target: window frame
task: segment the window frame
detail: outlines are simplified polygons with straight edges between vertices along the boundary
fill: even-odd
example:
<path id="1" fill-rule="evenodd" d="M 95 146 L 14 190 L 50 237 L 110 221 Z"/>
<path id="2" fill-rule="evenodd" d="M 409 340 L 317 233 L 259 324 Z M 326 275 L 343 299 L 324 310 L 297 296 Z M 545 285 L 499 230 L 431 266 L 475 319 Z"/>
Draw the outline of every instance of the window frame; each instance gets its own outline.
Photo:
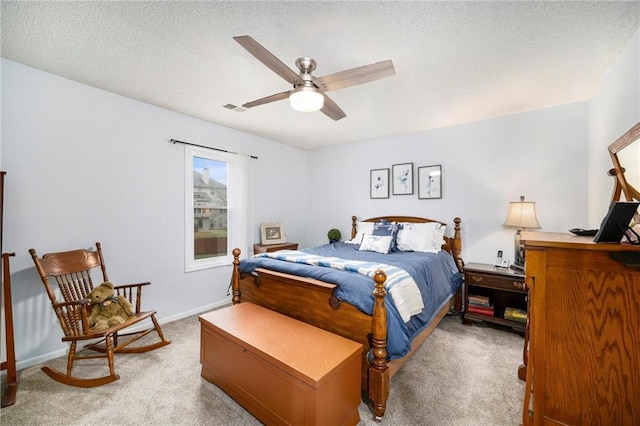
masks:
<path id="1" fill-rule="evenodd" d="M 230 193 L 233 187 L 229 178 L 232 174 L 231 171 L 232 165 L 226 153 L 192 146 L 185 146 L 185 272 L 190 272 L 231 265 L 231 254 L 230 243 L 232 240 L 232 235 L 229 203 Z M 194 203 L 194 193 L 193 180 L 194 170 L 193 165 L 194 157 L 204 158 L 209 160 L 222 162 L 226 163 L 227 169 L 227 246 L 226 255 L 200 259 L 195 258 L 194 242 L 195 238 L 194 226 L 195 222 L 194 211 L 196 207 Z"/>

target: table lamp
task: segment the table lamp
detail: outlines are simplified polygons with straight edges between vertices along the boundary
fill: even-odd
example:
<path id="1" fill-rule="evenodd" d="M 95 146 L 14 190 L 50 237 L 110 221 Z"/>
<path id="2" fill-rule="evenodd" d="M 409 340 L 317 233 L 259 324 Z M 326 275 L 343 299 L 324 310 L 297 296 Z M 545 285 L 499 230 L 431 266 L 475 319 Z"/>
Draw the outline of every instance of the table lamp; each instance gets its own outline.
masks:
<path id="1" fill-rule="evenodd" d="M 520 243 L 521 230 L 526 229 L 539 229 L 540 227 L 536 217 L 535 206 L 535 202 L 524 202 L 525 197 L 521 196 L 519 202 L 510 202 L 510 206 L 508 216 L 503 226 L 512 227 L 517 228 L 514 239 L 514 261 L 511 267 L 517 270 L 524 270 L 525 253 L 524 248 Z"/>

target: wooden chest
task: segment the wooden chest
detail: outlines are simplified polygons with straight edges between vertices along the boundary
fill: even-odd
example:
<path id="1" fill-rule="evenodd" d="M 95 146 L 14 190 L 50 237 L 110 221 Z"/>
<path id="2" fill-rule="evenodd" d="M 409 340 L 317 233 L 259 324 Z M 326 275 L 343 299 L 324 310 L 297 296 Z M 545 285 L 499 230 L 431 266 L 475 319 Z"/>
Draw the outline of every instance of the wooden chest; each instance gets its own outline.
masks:
<path id="1" fill-rule="evenodd" d="M 318 424 L 353 425 L 359 422 L 358 407 L 360 403 L 361 363 L 362 345 L 358 343 L 254 304 L 246 302 L 201 315 L 201 351 L 202 377 L 221 388 L 263 423 L 268 424 L 314 425 Z"/>

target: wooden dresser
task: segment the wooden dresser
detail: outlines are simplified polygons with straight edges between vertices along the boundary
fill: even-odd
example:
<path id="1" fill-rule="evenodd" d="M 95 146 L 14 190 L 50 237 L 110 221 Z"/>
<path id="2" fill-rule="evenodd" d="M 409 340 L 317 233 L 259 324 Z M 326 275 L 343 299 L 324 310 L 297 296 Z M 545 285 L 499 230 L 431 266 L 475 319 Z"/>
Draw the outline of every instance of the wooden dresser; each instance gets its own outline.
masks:
<path id="1" fill-rule="evenodd" d="M 595 244 L 591 238 L 559 233 L 524 232 L 521 238 L 526 248 L 526 280 L 530 295 L 528 356 L 523 414 L 524 425 L 564 424 L 569 425 L 640 425 L 640 247 L 627 244 Z"/>

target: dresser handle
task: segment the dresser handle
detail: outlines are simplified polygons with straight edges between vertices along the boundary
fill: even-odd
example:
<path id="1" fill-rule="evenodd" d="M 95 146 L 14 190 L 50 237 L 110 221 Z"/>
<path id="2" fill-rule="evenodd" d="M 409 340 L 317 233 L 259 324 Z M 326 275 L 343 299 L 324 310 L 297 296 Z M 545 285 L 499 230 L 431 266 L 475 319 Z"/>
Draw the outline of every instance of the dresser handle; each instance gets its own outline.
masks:
<path id="1" fill-rule="evenodd" d="M 520 282 L 513 282 L 513 286 L 516 288 L 520 289 L 524 289 L 524 283 Z"/>
<path id="2" fill-rule="evenodd" d="M 473 281 L 477 282 L 478 283 L 483 281 L 483 277 L 482 276 L 478 276 L 472 275 L 471 277 Z"/>

